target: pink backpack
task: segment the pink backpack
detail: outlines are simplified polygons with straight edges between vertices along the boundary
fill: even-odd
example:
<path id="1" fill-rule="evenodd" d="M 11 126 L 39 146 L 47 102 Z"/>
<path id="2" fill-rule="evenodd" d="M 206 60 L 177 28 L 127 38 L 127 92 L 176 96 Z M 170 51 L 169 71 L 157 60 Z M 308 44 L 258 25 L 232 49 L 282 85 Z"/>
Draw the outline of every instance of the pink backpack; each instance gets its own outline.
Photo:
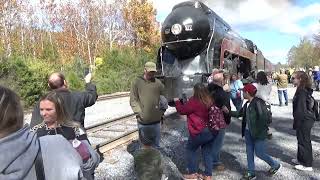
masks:
<path id="1" fill-rule="evenodd" d="M 220 131 L 218 130 L 223 129 L 227 127 L 226 122 L 225 122 L 223 113 L 221 109 L 214 105 L 210 107 L 209 112 L 209 116 L 208 125 L 209 129 L 215 131 Z"/>

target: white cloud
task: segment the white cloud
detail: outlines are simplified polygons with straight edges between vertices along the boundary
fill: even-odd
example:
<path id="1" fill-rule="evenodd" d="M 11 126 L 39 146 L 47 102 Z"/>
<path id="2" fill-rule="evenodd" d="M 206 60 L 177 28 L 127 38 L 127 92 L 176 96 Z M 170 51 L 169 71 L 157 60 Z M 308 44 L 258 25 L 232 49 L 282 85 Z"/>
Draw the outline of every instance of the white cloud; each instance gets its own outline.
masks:
<path id="1" fill-rule="evenodd" d="M 274 51 L 270 51 L 264 52 L 264 56 L 273 63 L 281 62 L 283 64 L 287 62 L 287 56 L 288 50 L 272 50 Z"/>
<path id="2" fill-rule="evenodd" d="M 303 36 L 311 32 L 311 28 L 315 28 L 313 24 L 318 22 L 312 23 L 303 27 L 299 25 L 299 21 L 303 21 L 305 18 L 314 17 L 320 17 L 320 3 L 315 3 L 305 7 L 299 7 L 291 3 L 287 0 L 283 0 L 278 2 L 269 0 L 246 0 L 238 3 L 237 8 L 232 8 L 228 7 L 224 2 L 218 1 L 208 3 L 210 7 L 229 23 L 235 27 L 251 27 L 264 29 L 266 28 L 278 31 L 283 33 L 292 34 Z"/>

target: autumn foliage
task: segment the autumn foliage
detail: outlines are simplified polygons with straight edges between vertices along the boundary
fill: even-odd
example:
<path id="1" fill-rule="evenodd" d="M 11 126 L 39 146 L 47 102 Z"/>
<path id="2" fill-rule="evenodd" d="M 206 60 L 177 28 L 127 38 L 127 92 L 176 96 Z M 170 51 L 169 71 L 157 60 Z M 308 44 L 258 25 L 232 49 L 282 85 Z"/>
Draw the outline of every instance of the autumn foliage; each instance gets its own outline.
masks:
<path id="1" fill-rule="evenodd" d="M 27 104 L 32 104 L 47 90 L 46 81 L 47 75 L 54 71 L 61 71 L 65 73 L 72 89 L 83 89 L 83 76 L 84 68 L 89 67 L 94 71 L 99 93 L 108 93 L 128 90 L 131 79 L 140 74 L 142 70 L 139 66 L 148 60 L 155 60 L 156 50 L 160 43 L 158 23 L 155 19 L 155 10 L 152 4 L 146 1 L 124 0 L 111 1 L 107 0 L 67 0 L 63 1 L 52 0 L 29 1 L 25 0 L 9 0 L 0 2 L 0 83 L 15 89 L 23 98 Z M 113 80 L 118 77 L 125 76 L 126 71 L 131 73 L 129 79 Z"/>

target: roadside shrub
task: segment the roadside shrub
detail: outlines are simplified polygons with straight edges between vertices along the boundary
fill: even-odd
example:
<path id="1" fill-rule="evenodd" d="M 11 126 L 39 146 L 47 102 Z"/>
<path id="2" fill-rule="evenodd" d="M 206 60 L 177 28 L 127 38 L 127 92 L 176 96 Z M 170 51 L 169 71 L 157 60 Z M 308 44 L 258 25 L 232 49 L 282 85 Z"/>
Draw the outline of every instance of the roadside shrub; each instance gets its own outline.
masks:
<path id="1" fill-rule="evenodd" d="M 84 88 L 85 83 L 84 80 L 84 76 L 85 68 L 87 68 L 88 67 L 80 57 L 75 57 L 72 62 L 63 66 L 63 73 L 65 74 L 67 82 L 68 82 L 69 89 L 74 90 L 83 90 Z"/>
<path id="2" fill-rule="evenodd" d="M 100 94 L 112 93 L 120 91 L 129 91 L 131 86 L 132 81 L 138 76 L 143 74 L 143 67 L 145 62 L 153 60 L 154 56 L 150 56 L 150 54 L 143 50 L 136 50 L 132 48 L 125 48 L 121 49 L 115 49 L 111 51 L 105 51 L 103 58 L 103 62 L 96 70 L 95 74 L 94 79 L 97 84 L 98 92 Z"/>
<path id="3" fill-rule="evenodd" d="M 47 90 L 47 76 L 53 68 L 47 65 L 49 64 L 36 60 L 24 59 L 20 57 L 13 57 L 6 60 L 5 63 L 1 63 L 1 68 L 0 66 L 1 71 L 0 73 L 1 81 L 4 85 L 12 89 L 18 93 L 21 97 L 25 105 L 28 106 L 33 105 Z"/>

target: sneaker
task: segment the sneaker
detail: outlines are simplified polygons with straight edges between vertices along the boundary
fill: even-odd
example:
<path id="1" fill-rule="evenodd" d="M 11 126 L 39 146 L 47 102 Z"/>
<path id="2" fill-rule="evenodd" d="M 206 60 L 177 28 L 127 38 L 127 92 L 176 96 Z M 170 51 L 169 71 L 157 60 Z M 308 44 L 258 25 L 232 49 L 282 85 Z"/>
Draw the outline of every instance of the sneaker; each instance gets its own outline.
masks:
<path id="1" fill-rule="evenodd" d="M 196 173 L 192 174 L 185 174 L 183 175 L 184 179 L 185 180 L 198 180 L 199 175 Z"/>
<path id="2" fill-rule="evenodd" d="M 311 167 L 306 167 L 302 165 L 296 165 L 295 168 L 296 169 L 303 171 L 313 171 L 313 168 Z"/>
<path id="3" fill-rule="evenodd" d="M 277 174 L 277 173 L 282 166 L 280 163 L 279 166 L 276 168 L 270 168 L 268 171 L 269 175 L 272 176 L 276 174 Z"/>
<path id="4" fill-rule="evenodd" d="M 299 165 L 300 164 L 298 160 L 296 159 L 292 159 L 291 162 L 297 165 Z"/>
<path id="5" fill-rule="evenodd" d="M 224 171 L 225 170 L 225 166 L 222 164 L 215 166 L 215 170 L 218 171 Z"/>
<path id="6" fill-rule="evenodd" d="M 252 180 L 256 179 L 256 178 L 255 174 L 254 174 L 247 172 L 247 174 L 246 172 L 240 180 Z"/>

